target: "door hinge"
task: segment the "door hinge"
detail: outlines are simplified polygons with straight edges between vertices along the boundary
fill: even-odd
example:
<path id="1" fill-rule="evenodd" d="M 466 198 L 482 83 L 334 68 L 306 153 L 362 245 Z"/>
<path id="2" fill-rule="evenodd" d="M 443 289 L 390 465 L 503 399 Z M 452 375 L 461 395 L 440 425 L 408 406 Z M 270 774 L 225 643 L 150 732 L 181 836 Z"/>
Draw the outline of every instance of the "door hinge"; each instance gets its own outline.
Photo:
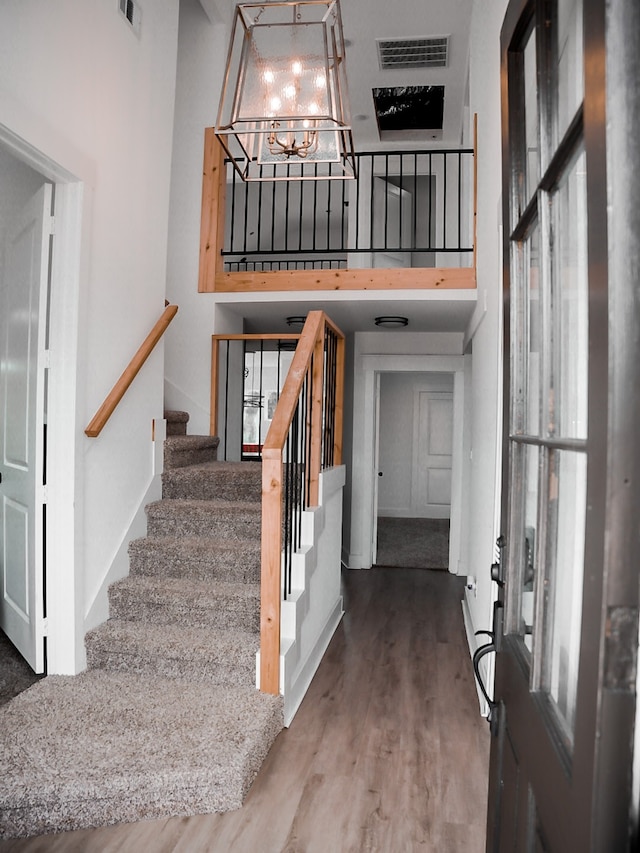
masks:
<path id="1" fill-rule="evenodd" d="M 51 365 L 51 351 L 47 349 L 47 350 L 42 351 L 42 365 L 44 369 L 49 369 Z"/>
<path id="2" fill-rule="evenodd" d="M 48 485 L 43 485 L 39 487 L 39 502 L 42 504 L 47 504 L 48 500 Z"/>
<path id="3" fill-rule="evenodd" d="M 51 235 L 55 235 L 55 218 L 56 217 L 52 216 L 49 219 L 49 229 L 48 233 Z"/>
<path id="4" fill-rule="evenodd" d="M 43 617 L 39 622 L 39 633 L 43 636 L 48 636 L 48 617 Z"/>

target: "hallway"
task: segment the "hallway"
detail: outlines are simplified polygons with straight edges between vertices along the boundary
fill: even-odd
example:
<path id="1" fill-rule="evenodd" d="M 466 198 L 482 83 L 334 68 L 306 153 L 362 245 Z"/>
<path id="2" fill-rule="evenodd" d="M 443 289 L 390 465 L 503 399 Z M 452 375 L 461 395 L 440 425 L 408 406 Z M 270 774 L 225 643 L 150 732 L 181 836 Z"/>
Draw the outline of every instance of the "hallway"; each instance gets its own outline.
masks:
<path id="1" fill-rule="evenodd" d="M 436 851 L 442 853 L 480 853 L 484 848 L 489 742 L 488 725 L 480 716 L 462 620 L 462 579 L 444 572 L 414 569 L 374 570 L 344 572 L 345 615 L 295 720 L 278 738 L 241 810 L 224 814 L 145 822 L 38 838 L 0 842 L 0 853 L 130 853 L 140 850 L 161 853 L 333 853 Z"/>

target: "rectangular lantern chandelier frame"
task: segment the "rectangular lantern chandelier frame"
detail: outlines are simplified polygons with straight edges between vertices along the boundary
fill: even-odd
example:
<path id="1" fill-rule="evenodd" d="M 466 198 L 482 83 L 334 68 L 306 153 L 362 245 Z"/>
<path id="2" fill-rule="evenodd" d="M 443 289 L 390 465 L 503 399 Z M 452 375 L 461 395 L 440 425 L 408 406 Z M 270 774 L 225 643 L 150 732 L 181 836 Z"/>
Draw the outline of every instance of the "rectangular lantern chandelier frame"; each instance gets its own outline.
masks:
<path id="1" fill-rule="evenodd" d="M 338 0 L 301 0 L 290 2 L 239 3 L 236 8 L 215 132 L 242 179 L 248 181 L 349 179 L 355 177 L 355 159 L 348 101 L 342 23 Z"/>

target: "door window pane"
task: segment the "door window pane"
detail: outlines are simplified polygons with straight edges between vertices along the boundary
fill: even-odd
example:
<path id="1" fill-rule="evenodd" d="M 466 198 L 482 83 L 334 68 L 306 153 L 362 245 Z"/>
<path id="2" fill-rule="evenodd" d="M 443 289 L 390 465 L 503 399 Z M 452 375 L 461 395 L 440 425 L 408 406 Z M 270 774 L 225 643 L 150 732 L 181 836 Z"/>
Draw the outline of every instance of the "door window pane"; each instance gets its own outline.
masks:
<path id="1" fill-rule="evenodd" d="M 555 322 L 554 377 L 555 424 L 550 427 L 558 436 L 573 438 L 587 438 L 588 336 L 588 288 L 587 267 L 586 160 L 583 152 L 578 157 L 560 185 L 553 199 L 555 242 L 553 269 L 554 279 L 552 296 Z"/>
<path id="2" fill-rule="evenodd" d="M 586 455 L 568 451 L 554 451 L 550 458 L 548 533 L 549 544 L 542 689 L 549 694 L 570 743 L 573 743 L 576 701 L 581 623 L 586 495 Z"/>
<path id="3" fill-rule="evenodd" d="M 528 347 L 527 380 L 527 392 L 525 422 L 525 432 L 529 435 L 539 435 L 540 413 L 541 345 L 541 320 L 539 264 L 539 233 L 537 225 L 527 242 L 528 256 L 528 308 L 527 325 Z"/>
<path id="4" fill-rule="evenodd" d="M 582 0 L 557 0 L 557 76 L 558 98 L 558 141 L 561 139 L 583 99 L 583 61 L 582 38 Z"/>
<path id="5" fill-rule="evenodd" d="M 539 153 L 538 130 L 537 78 L 536 71 L 536 46 L 535 31 L 532 31 L 524 50 L 524 83 L 525 105 L 525 135 L 526 157 L 525 163 L 526 175 L 526 202 L 528 202 L 536 190 L 540 177 L 540 162 Z"/>

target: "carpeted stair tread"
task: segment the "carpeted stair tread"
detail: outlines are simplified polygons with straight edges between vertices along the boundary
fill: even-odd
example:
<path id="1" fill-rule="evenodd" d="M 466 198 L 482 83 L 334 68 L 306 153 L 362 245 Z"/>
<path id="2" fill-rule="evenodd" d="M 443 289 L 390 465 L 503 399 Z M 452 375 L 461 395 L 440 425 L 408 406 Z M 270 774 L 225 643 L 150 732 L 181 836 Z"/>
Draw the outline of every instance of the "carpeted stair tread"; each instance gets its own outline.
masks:
<path id="1" fill-rule="evenodd" d="M 246 583 L 260 581 L 260 541 L 256 539 L 214 539 L 208 536 L 156 536 L 132 541 L 129 546 L 130 572 L 131 576 L 174 577 L 189 578 L 195 580 L 219 579 Z"/>
<path id="2" fill-rule="evenodd" d="M 159 625 L 179 624 L 200 627 L 234 628 L 258 633 L 260 624 L 260 585 L 256 583 L 239 583 L 219 581 L 200 581 L 181 578 L 166 578 L 134 577 L 130 576 L 112 584 L 109 589 L 109 613 L 113 620 L 130 620 Z"/>
<path id="3" fill-rule="evenodd" d="M 138 622 L 110 619 L 85 635 L 88 668 L 132 672 L 169 678 L 191 679 L 219 684 L 233 684 L 250 686 L 255 683 L 255 655 L 259 647 L 259 634 L 240 630 L 178 626 L 152 625 Z"/>
<path id="4" fill-rule="evenodd" d="M 261 501 L 261 483 L 262 471 L 260 462 L 238 462 L 212 461 L 168 470 L 162 474 L 163 490 L 163 497 L 169 499 L 196 499 L 200 500 L 219 499 Z"/>
<path id="5" fill-rule="evenodd" d="M 217 687 L 213 685 L 100 671 L 88 671 L 78 676 L 49 676 L 0 709 L 0 728 L 3 733 L 3 748 L 0 755 L 0 837 L 37 835 L 122 822 L 225 811 L 239 807 L 283 723 L 281 698 L 258 693 L 253 687 Z"/>
<path id="6" fill-rule="evenodd" d="M 194 435 L 167 436 L 164 445 L 164 466 L 165 470 L 216 460 L 219 437 Z"/>
<path id="7" fill-rule="evenodd" d="M 147 536 L 162 535 L 202 536 L 221 537 L 228 539 L 243 539 L 260 536 L 261 520 L 261 505 L 257 502 L 221 500 L 196 500 L 165 499 L 148 504 L 146 508 L 147 516 Z"/>
<path id="8" fill-rule="evenodd" d="M 166 421 L 166 436 L 186 435 L 187 428 L 187 424 L 190 418 L 189 414 L 185 411 L 171 410 L 164 410 L 164 417 Z"/>

